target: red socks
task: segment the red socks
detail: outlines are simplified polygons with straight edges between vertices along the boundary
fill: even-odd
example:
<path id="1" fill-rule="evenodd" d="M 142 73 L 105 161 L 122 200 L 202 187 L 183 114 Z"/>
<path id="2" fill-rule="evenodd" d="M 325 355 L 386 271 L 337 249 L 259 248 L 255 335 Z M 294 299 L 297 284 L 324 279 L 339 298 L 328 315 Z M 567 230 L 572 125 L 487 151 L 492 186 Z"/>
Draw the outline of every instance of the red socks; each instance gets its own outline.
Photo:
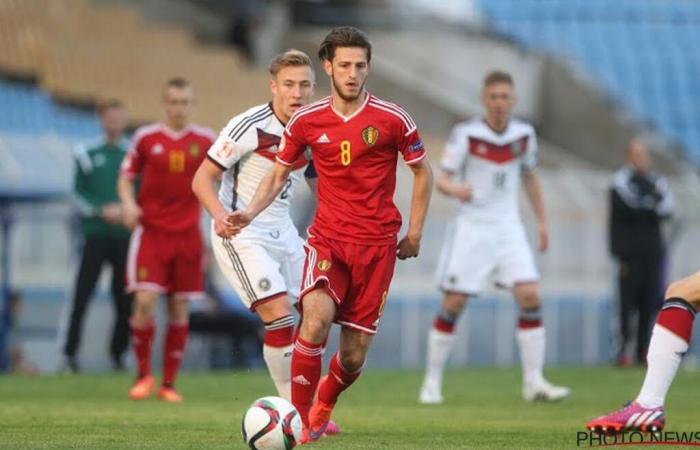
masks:
<path id="1" fill-rule="evenodd" d="M 520 310 L 520 314 L 518 320 L 518 329 L 527 329 L 538 328 L 542 326 L 541 311 L 540 307 L 534 307 L 536 308 L 522 309 Z"/>
<path id="2" fill-rule="evenodd" d="M 150 366 L 152 342 L 155 334 L 155 326 L 153 322 L 151 322 L 143 328 L 136 327 L 133 322 L 130 323 L 131 329 L 131 333 L 132 343 L 137 362 L 138 372 L 138 379 L 142 378 L 151 374 L 151 368 Z"/>
<path id="3" fill-rule="evenodd" d="M 358 378 L 362 371 L 362 367 L 355 372 L 349 372 L 344 368 L 340 362 L 337 352 L 331 359 L 330 363 L 328 376 L 324 380 L 319 389 L 318 400 L 328 405 L 334 405 L 339 395 L 353 383 Z"/>
<path id="4" fill-rule="evenodd" d="M 291 345 L 294 341 L 295 336 L 294 323 L 294 316 L 288 315 L 271 322 L 264 325 L 265 330 L 264 337 L 264 344 L 273 347 L 285 347 Z"/>
<path id="5" fill-rule="evenodd" d="M 438 331 L 449 334 L 453 334 L 455 329 L 456 324 L 459 314 L 456 314 L 443 309 L 437 314 L 434 320 L 433 324 L 433 328 Z"/>
<path id="6" fill-rule="evenodd" d="M 298 337 L 295 344 L 292 356 L 291 371 L 291 380 L 292 402 L 299 413 L 305 426 L 308 426 L 308 413 L 312 403 L 320 377 L 322 368 L 322 360 L 323 344 L 313 344 Z"/>
<path id="7" fill-rule="evenodd" d="M 187 322 L 183 323 L 173 323 L 171 322 L 168 327 L 166 337 L 164 353 L 163 378 L 162 386 L 171 388 L 173 385 L 183 357 L 188 335 L 189 327 Z"/>

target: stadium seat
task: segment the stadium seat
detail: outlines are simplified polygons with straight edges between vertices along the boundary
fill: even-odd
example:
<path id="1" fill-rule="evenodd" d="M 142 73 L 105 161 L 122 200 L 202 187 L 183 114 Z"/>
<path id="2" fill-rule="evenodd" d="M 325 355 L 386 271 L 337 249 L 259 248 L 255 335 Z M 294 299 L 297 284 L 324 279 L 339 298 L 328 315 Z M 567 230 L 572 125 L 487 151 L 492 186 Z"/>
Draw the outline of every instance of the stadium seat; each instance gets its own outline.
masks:
<path id="1" fill-rule="evenodd" d="M 641 120 L 653 122 L 672 139 L 680 141 L 694 161 L 700 161 L 700 142 L 696 128 L 688 128 L 698 121 L 700 111 L 695 107 L 700 101 L 700 38 L 700 2 L 689 0 L 617 0 L 613 2 L 603 0 L 478 0 L 482 11 L 498 32 L 511 36 L 527 48 L 572 58 L 597 81 L 612 99 L 620 101 Z M 673 99 L 674 105 L 663 99 Z"/>

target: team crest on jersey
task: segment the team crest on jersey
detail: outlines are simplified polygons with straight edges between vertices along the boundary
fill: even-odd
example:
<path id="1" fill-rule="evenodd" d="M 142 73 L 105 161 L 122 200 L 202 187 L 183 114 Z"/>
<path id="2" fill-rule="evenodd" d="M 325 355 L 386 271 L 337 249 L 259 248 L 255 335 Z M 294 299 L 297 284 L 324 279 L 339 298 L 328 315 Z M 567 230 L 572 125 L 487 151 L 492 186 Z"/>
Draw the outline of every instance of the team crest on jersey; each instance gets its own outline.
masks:
<path id="1" fill-rule="evenodd" d="M 196 157 L 198 156 L 200 152 L 200 148 L 198 144 L 196 143 L 192 143 L 189 148 L 189 152 L 192 157 Z"/>
<path id="2" fill-rule="evenodd" d="M 362 138 L 365 143 L 366 144 L 371 147 L 375 145 L 378 140 L 380 135 L 379 130 L 371 125 L 362 130 Z"/>
<path id="3" fill-rule="evenodd" d="M 331 266 L 331 262 L 328 260 L 324 260 L 326 259 L 322 260 L 317 264 L 317 266 L 319 271 L 324 272 L 328 271 L 329 270 Z"/>
<path id="4" fill-rule="evenodd" d="M 233 142 L 227 141 L 219 148 L 216 152 L 217 157 L 224 159 L 228 158 L 232 155 L 233 151 Z"/>
<path id="5" fill-rule="evenodd" d="M 145 267 L 140 267 L 138 270 L 138 278 L 141 280 L 143 280 L 147 278 L 148 274 L 148 269 Z"/>

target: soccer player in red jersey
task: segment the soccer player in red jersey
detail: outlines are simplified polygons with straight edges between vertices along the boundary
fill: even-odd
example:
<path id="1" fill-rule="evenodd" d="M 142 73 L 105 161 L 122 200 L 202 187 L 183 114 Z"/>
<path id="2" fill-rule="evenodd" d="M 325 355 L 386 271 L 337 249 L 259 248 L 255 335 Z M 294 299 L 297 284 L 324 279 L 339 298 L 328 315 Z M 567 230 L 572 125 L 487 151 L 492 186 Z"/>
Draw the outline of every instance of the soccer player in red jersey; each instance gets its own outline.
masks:
<path id="1" fill-rule="evenodd" d="M 188 334 L 188 300 L 204 295 L 203 246 L 199 223 L 200 207 L 190 187 L 194 174 L 215 139 L 213 131 L 189 123 L 189 118 L 193 103 L 193 91 L 189 82 L 181 78 L 175 78 L 167 82 L 163 92 L 164 121 L 139 128 L 135 134 L 129 151 L 124 160 L 118 182 L 118 194 L 124 206 L 125 224 L 134 229 L 131 239 L 127 263 L 127 289 L 135 294 L 131 324 L 131 335 L 138 366 L 137 380 L 129 392 L 130 399 L 141 400 L 149 397 L 154 386 L 150 365 L 152 342 L 155 334 L 154 311 L 161 293 L 168 295 L 168 327 L 165 340 L 162 384 L 157 397 L 167 402 L 180 402 L 183 398 L 174 390 L 174 381 L 183 355 Z M 135 193 L 134 183 L 138 177 L 140 184 L 137 200 Z"/>
<path id="2" fill-rule="evenodd" d="M 364 32 L 351 27 L 338 27 L 329 33 L 320 46 L 319 55 L 331 83 L 331 96 L 299 109 L 288 122 L 274 168 L 262 181 L 247 209 L 234 212 L 228 219 L 234 234 L 247 225 L 279 195 L 285 184 L 295 161 L 310 147 L 318 179 L 318 208 L 309 232 L 301 295 L 302 321 L 292 358 L 292 399 L 304 422 L 303 442 L 316 441 L 325 431 L 339 394 L 350 386 L 360 374 L 383 311 L 396 260 L 417 257 L 432 187 L 432 175 L 424 147 L 412 118 L 402 109 L 367 92 L 365 86 L 370 67 L 371 45 Z M 399 152 L 414 175 L 413 194 L 407 235 L 398 240 L 401 217 L 393 201 Z M 322 348 L 333 321 L 341 326 L 339 351 L 330 359 L 329 375 L 321 380 Z"/>

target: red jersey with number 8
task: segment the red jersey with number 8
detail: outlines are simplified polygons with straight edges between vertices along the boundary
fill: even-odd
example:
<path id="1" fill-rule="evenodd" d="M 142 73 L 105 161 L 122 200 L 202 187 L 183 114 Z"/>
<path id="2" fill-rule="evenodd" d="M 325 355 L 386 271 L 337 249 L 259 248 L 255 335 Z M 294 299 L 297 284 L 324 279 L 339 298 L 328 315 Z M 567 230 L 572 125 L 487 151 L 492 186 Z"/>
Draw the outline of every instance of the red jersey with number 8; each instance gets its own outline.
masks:
<path id="1" fill-rule="evenodd" d="M 350 116 L 345 117 L 335 111 L 329 97 L 301 108 L 292 117 L 286 127 L 277 158 L 280 163 L 289 166 L 299 158 L 308 146 L 311 150 L 314 166 L 318 174 L 318 207 L 310 232 L 341 241 L 365 244 L 385 244 L 396 243 L 401 223 L 401 216 L 393 200 L 396 181 L 396 168 L 399 152 L 407 165 L 417 163 L 425 157 L 426 153 L 413 119 L 401 107 L 368 94 L 360 108 Z"/>

